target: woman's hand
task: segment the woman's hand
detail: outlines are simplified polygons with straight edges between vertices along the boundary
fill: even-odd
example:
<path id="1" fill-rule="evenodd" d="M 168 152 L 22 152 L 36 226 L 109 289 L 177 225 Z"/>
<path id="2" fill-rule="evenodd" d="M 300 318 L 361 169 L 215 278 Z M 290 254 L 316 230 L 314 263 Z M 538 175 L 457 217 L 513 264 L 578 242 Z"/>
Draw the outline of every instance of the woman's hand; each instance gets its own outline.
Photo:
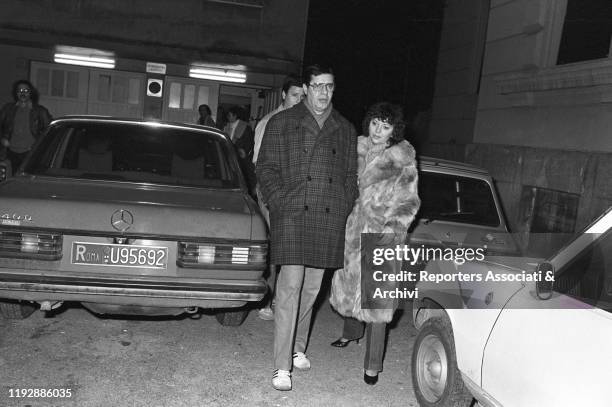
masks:
<path id="1" fill-rule="evenodd" d="M 397 240 L 396 242 L 397 237 L 396 233 L 391 231 L 387 231 L 389 232 L 384 232 L 379 235 L 377 241 L 376 246 L 388 246 L 396 244 Z"/>

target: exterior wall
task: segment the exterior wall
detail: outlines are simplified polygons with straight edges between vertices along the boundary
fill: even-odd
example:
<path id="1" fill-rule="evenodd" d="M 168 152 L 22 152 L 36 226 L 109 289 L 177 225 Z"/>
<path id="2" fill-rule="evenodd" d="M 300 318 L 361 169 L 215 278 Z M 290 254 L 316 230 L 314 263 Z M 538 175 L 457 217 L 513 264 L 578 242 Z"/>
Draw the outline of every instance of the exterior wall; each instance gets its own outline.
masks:
<path id="1" fill-rule="evenodd" d="M 429 145 L 425 147 L 431 152 L 436 144 L 438 154 L 444 148 L 444 157 L 456 159 L 463 155 L 463 149 L 465 145 L 472 142 L 476 111 L 480 75 L 490 0 L 454 0 L 446 3 L 438 60 L 431 121 L 429 129 Z"/>
<path id="2" fill-rule="evenodd" d="M 59 2 L 50 0 L 5 0 L 0 3 L 0 39 L 33 42 L 50 45 L 59 44 L 97 48 L 102 44 L 126 58 L 145 59 L 156 57 L 163 62 L 177 62 L 182 63 L 199 61 L 253 65 L 260 69 L 288 69 L 300 66 L 303 55 L 308 5 L 308 0 L 273 0 L 244 2 L 253 4 L 261 3 L 263 7 L 249 7 L 204 0 L 184 0 L 178 1 L 156 0 L 67 0 Z"/>
<path id="3" fill-rule="evenodd" d="M 301 72 L 309 0 L 297 0 L 289 2 L 282 0 L 182 0 L 178 2 L 159 0 L 110 0 L 106 1 L 86 0 L 69 0 L 58 2 L 47 0 L 7 0 L 0 3 L 0 51 L 3 57 L 0 66 L 0 102 L 11 101 L 10 88 L 15 79 L 31 78 L 31 61 L 52 63 L 56 45 L 91 48 L 112 52 L 116 55 L 115 71 L 146 73 L 146 62 L 164 63 L 167 67 L 165 75 L 147 73 L 147 78 L 188 78 L 189 65 L 195 62 L 238 66 L 247 71 L 247 83 L 238 86 L 247 88 L 250 95 L 258 94 L 260 90 L 280 87 L 286 74 Z M 145 117 L 162 118 L 161 99 L 145 96 Z M 253 95 L 251 100 L 251 116 L 256 119 L 263 102 Z"/>
<path id="4" fill-rule="evenodd" d="M 488 169 L 496 181 L 508 220 L 514 231 L 525 232 L 524 205 L 520 198 L 525 187 L 543 188 L 578 196 L 578 209 L 574 220 L 575 230 L 580 230 L 612 203 L 612 182 L 609 178 L 612 162 L 612 138 L 608 135 L 612 124 L 612 57 L 557 66 L 556 62 L 567 4 L 567 0 L 490 0 L 484 56 L 477 99 L 472 139 L 444 137 L 434 125 L 431 130 L 429 153 L 472 163 Z M 459 70 L 452 79 L 443 69 L 438 75 L 434 116 L 438 120 L 445 115 L 449 118 L 449 134 L 455 124 L 456 132 L 467 133 L 458 120 L 469 112 L 469 78 Z M 441 105 L 441 84 L 448 80 L 453 83 L 443 86 L 465 95 L 464 103 Z M 450 0 L 447 15 L 460 9 L 462 21 L 471 21 L 471 30 L 476 31 L 478 23 L 470 17 L 474 14 L 468 9 L 461 10 L 462 0 Z M 456 66 L 463 66 L 471 51 L 467 48 L 453 56 Z M 453 22 L 445 16 L 445 31 L 453 30 Z M 450 51 L 441 48 L 441 58 Z M 464 140 L 468 148 L 461 148 Z M 455 28 L 455 37 L 461 37 Z"/>
<path id="5" fill-rule="evenodd" d="M 487 169 L 491 172 L 501 197 L 507 219 L 513 231 L 522 232 L 525 219 L 521 219 L 519 209 L 522 186 L 533 186 L 580 195 L 575 231 L 580 230 L 594 219 L 612 204 L 612 183 L 609 176 L 612 171 L 612 154 L 583 152 L 493 144 L 472 144 L 467 148 L 466 161 Z"/>
<path id="6" fill-rule="evenodd" d="M 474 135 L 474 142 L 598 152 L 612 152 L 612 139 L 607 135 L 612 123 L 612 62 L 610 58 L 557 66 L 556 59 L 566 3 L 562 0 L 533 1 L 529 0 L 512 0 L 508 1 L 494 1 L 491 10 L 476 123 Z"/>

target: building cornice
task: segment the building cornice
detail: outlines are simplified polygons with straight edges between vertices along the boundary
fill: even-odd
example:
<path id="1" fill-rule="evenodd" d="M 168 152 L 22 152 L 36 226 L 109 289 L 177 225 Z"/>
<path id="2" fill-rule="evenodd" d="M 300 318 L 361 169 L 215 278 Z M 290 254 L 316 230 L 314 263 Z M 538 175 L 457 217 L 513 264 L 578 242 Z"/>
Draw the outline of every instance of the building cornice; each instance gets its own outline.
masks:
<path id="1" fill-rule="evenodd" d="M 605 85 L 612 85 L 612 60 L 611 58 L 597 60 L 556 66 L 549 68 L 538 69 L 534 67 L 527 67 L 522 71 L 502 74 L 494 77 L 498 90 L 499 94 L 507 95 L 516 93 L 529 92 L 534 92 L 580 88 L 595 87 Z"/>

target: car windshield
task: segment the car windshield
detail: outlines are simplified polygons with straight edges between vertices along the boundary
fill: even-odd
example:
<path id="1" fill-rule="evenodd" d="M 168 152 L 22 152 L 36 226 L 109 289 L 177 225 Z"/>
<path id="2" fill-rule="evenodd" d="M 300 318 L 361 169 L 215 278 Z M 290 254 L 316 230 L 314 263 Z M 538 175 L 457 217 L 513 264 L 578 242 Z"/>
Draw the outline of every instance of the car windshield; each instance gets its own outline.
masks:
<path id="1" fill-rule="evenodd" d="M 485 181 L 480 179 L 421 171 L 419 175 L 419 195 L 421 199 L 421 217 L 430 221 L 440 220 L 496 227 L 500 225 L 500 221 L 492 191 L 490 185 Z"/>
<path id="2" fill-rule="evenodd" d="M 596 239 L 593 243 L 558 270 L 555 279 L 555 290 L 612 313 L 612 229 L 610 229 L 599 237 L 595 234 L 588 235 L 589 240 Z"/>
<path id="3" fill-rule="evenodd" d="M 78 121 L 59 123 L 51 128 L 47 135 L 36 147 L 25 169 L 26 173 L 39 175 L 90 179 L 153 183 L 187 186 L 229 188 L 236 188 L 240 186 L 239 173 L 231 158 L 228 142 L 218 134 L 170 126 L 120 122 L 91 122 Z"/>

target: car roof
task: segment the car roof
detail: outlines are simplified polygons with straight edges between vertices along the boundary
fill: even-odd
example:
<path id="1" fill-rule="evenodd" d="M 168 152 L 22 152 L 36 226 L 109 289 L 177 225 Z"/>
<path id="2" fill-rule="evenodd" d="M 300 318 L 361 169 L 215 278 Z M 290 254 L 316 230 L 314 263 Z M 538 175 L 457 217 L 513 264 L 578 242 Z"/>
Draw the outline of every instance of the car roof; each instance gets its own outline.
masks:
<path id="1" fill-rule="evenodd" d="M 51 124 L 63 122 L 75 122 L 82 121 L 102 123 L 121 123 L 146 125 L 168 127 L 177 127 L 192 130 L 206 130 L 223 136 L 227 138 L 226 134 L 220 130 L 214 127 L 195 124 L 190 124 L 177 122 L 165 121 L 153 119 L 148 119 L 126 118 L 110 116 L 90 115 L 66 115 L 53 120 Z"/>
<path id="2" fill-rule="evenodd" d="M 446 172 L 454 174 L 462 174 L 483 175 L 490 176 L 489 172 L 486 169 L 466 163 L 438 158 L 427 156 L 419 156 L 418 159 L 420 170 L 429 170 L 437 172 Z"/>
<path id="3" fill-rule="evenodd" d="M 124 123 L 171 127 L 177 127 L 194 130 L 207 130 L 222 135 L 227 138 L 226 134 L 217 128 L 208 126 L 150 119 L 125 118 L 109 116 L 93 115 L 67 115 L 54 119 L 52 123 L 75 121 L 103 122 L 110 123 Z M 418 159 L 420 169 L 438 172 L 446 172 L 456 174 L 476 174 L 489 176 L 488 170 L 466 163 L 427 156 L 419 156 Z"/>

